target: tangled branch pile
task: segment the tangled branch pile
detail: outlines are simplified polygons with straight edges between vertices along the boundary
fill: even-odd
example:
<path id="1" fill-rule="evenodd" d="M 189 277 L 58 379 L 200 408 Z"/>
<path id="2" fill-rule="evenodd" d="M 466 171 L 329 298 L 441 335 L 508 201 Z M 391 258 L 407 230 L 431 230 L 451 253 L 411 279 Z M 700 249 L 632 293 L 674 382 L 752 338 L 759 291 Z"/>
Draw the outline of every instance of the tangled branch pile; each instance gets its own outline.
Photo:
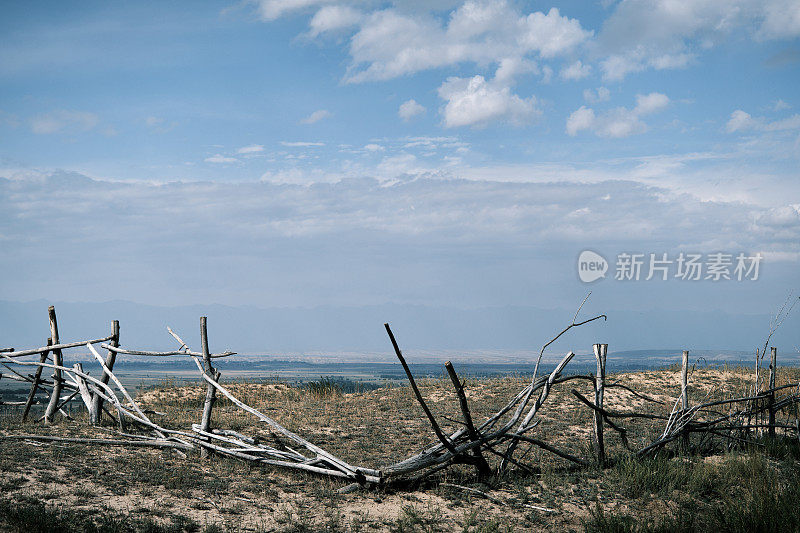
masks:
<path id="1" fill-rule="evenodd" d="M 462 417 L 459 429 L 446 435 L 420 392 L 388 323 L 384 325 L 397 357 L 406 374 L 413 393 L 437 439 L 416 454 L 379 469 L 353 465 L 304 438 L 242 401 L 220 383 L 221 374 L 214 366 L 214 359 L 236 355 L 232 352 L 210 353 L 205 316 L 201 318 L 200 351 L 193 351 L 175 332 L 167 328 L 180 347 L 168 353 L 121 348 L 118 322 L 113 322 L 111 335 L 93 340 L 60 343 L 54 307 L 49 307 L 50 337 L 46 347 L 19 351 L 8 348 L 0 350 L 1 363 L 9 372 L 0 376 L 31 384 L 30 392 L 22 410 L 22 419 L 27 419 L 39 393 L 47 395 L 47 405 L 39 421 L 52 424 L 67 403 L 78 396 L 84 402 L 91 424 L 100 424 L 105 414 L 118 426 L 119 439 L 89 439 L 36 435 L 5 435 L 2 439 L 79 442 L 88 444 L 169 448 L 180 454 L 199 449 L 201 455 L 218 454 L 242 460 L 310 472 L 351 481 L 345 491 L 368 485 L 379 485 L 396 480 L 418 479 L 454 464 L 473 465 L 479 478 L 485 478 L 493 472 L 486 457 L 496 456 L 499 471 L 514 467 L 528 471 L 530 467 L 514 455 L 519 443 L 533 445 L 583 467 L 595 461 L 605 465 L 604 427 L 617 431 L 625 447 L 630 448 L 627 432 L 619 420 L 641 418 L 664 421 L 664 429 L 660 436 L 641 449 L 631 449 L 640 456 L 655 454 L 676 440 L 687 450 L 692 435 L 697 446 L 713 442 L 726 447 L 755 444 L 759 435 L 794 434 L 800 438 L 797 405 L 800 400 L 800 382 L 776 387 L 777 350 L 772 348 L 768 385 L 762 391 L 757 381 L 747 395 L 689 405 L 687 390 L 689 369 L 688 352 L 683 353 L 681 381 L 682 393 L 668 413 L 613 411 L 604 407 L 604 390 L 619 387 L 652 404 L 665 404 L 622 384 L 606 380 L 607 344 L 594 344 L 597 371 L 596 375 L 567 375 L 565 369 L 575 355 L 569 351 L 548 375 L 537 375 L 544 350 L 572 328 L 606 317 L 601 315 L 582 321 L 576 321 L 583 303 L 570 324 L 542 347 L 531 380 L 495 413 L 481 421 L 473 420 L 464 385 L 450 361 L 444 364 L 456 393 Z M 118 354 L 154 357 L 189 357 L 207 386 L 201 421 L 186 428 L 167 428 L 151 420 L 152 413 L 140 407 L 112 370 Z M 533 436 L 540 412 L 554 387 L 574 379 L 591 382 L 595 398 L 587 398 L 575 389 L 572 394 L 593 412 L 594 457 L 579 457 Z M 282 441 L 269 445 L 231 429 L 211 426 L 211 415 L 216 399 L 220 395 L 268 426 Z M 78 362 L 70 368 L 63 364 L 63 350 L 86 347 L 101 366 L 102 376 L 91 376 Z M 41 377 L 44 368 L 53 369 L 52 379 Z M 26 374 L 20 367 L 32 367 L 35 372 Z M 778 421 L 779 414 L 786 414 L 785 422 Z M 96 346 L 107 352 L 104 359 Z"/>

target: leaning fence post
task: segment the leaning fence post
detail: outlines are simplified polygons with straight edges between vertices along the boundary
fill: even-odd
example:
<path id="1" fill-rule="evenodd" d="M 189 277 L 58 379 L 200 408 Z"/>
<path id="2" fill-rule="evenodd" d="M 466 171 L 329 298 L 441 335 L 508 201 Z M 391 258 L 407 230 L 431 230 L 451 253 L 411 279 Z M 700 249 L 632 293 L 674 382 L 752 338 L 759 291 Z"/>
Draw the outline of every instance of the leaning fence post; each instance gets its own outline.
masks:
<path id="1" fill-rule="evenodd" d="M 770 438 L 775 438 L 775 409 L 774 411 L 775 394 L 777 367 L 777 347 L 771 347 L 771 357 L 769 371 L 769 387 L 770 391 L 768 400 L 769 404 L 769 424 L 768 433 Z"/>
<path id="2" fill-rule="evenodd" d="M 99 425 L 102 420 L 102 416 L 103 398 L 98 394 L 94 394 L 93 401 L 93 407 L 91 411 L 95 418 L 89 422 L 94 425 Z M 119 347 L 120 329 L 118 319 L 112 322 L 112 331 L 113 337 L 108 344 L 113 347 Z M 105 364 L 109 371 L 113 371 L 113 366 L 115 362 L 116 354 L 113 350 L 108 350 Z M 108 384 L 110 377 L 104 370 L 103 374 L 100 380 L 103 384 Z"/>
<path id="3" fill-rule="evenodd" d="M 595 397 L 595 405 L 601 409 L 603 408 L 603 403 L 605 380 L 605 376 L 606 360 L 608 344 L 594 344 L 593 348 L 597 363 L 597 374 L 594 381 Z M 604 447 L 603 428 L 603 419 L 600 410 L 594 410 L 594 425 L 595 443 L 598 463 L 601 467 L 605 465 L 606 461 L 606 456 Z"/>
<path id="4" fill-rule="evenodd" d="M 34 374 L 33 382 L 23 411 L 22 422 L 26 421 L 28 415 L 35 398 L 35 395 L 38 389 L 40 379 L 44 366 L 38 366 Z M 45 351 L 40 356 L 40 363 L 45 363 L 47 359 L 49 352 Z M 48 346 L 52 344 L 52 338 L 48 338 L 47 343 Z"/>
<path id="5" fill-rule="evenodd" d="M 200 318 L 201 340 L 201 345 L 203 356 L 204 368 L 204 372 L 215 381 L 219 381 L 220 373 L 212 367 L 207 332 L 207 317 L 204 316 Z M 203 413 L 201 424 L 201 430 L 204 432 L 210 432 L 210 427 L 212 410 L 216 394 L 216 389 L 211 383 L 207 383 L 207 387 Z M 207 457 L 211 452 L 204 447 L 201 451 L 201 457 Z"/>
<path id="6" fill-rule="evenodd" d="M 681 387 L 681 400 L 682 408 L 684 415 L 689 408 L 688 391 L 688 377 L 689 355 L 689 351 L 685 349 L 682 353 Z M 682 439 L 684 447 L 688 449 L 689 443 L 689 433 L 684 430 Z"/>
<path id="7" fill-rule="evenodd" d="M 62 386 L 62 373 L 60 368 L 56 368 L 53 375 L 54 382 L 50 399 L 44 417 L 45 423 L 52 423 L 59 403 Z M 54 306 L 49 306 L 48 311 L 50 326 L 52 343 L 55 345 L 59 344 L 59 338 L 56 315 Z M 61 349 L 54 349 L 53 354 L 54 364 L 58 367 L 63 366 L 63 359 Z"/>

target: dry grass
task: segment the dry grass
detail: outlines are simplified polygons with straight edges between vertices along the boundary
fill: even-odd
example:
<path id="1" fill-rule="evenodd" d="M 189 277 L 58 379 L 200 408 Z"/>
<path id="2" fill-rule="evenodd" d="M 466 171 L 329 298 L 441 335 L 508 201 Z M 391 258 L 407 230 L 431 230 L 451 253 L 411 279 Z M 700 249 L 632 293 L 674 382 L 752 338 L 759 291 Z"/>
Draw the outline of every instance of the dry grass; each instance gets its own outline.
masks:
<path id="1" fill-rule="evenodd" d="M 607 429 L 608 453 L 617 463 L 605 471 L 594 468 L 575 470 L 567 463 L 538 449 L 521 448 L 517 455 L 537 470 L 536 476 L 517 472 L 491 480 L 480 489 L 510 504 L 506 507 L 454 489 L 437 486 L 439 482 L 474 484 L 473 473 L 464 466 L 453 467 L 418 485 L 338 495 L 342 482 L 269 467 L 259 467 L 217 457 L 202 461 L 195 454 L 184 460 L 172 452 L 146 449 L 105 449 L 66 444 L 35 445 L 28 442 L 3 441 L 0 456 L 0 527 L 11 519 L 10 502 L 44 502 L 47 512 L 61 512 L 72 521 L 109 514 L 121 517 L 119 531 L 193 530 L 224 531 L 415 531 L 580 530 L 608 523 L 610 529 L 625 522 L 612 517 L 639 517 L 655 522 L 674 515 L 687 502 L 703 507 L 736 482 L 733 472 L 742 472 L 741 455 L 734 454 L 650 462 L 630 461 L 617 436 Z M 385 387 L 367 392 L 345 393 L 277 384 L 232 383 L 228 387 L 238 398 L 277 419 L 280 423 L 355 465 L 379 467 L 416 452 L 433 439 L 430 428 L 407 387 Z M 569 393 L 574 388 L 589 396 L 591 386 L 580 380 L 557 385 L 541 414 L 542 421 L 532 434 L 583 458 L 591 455 L 591 413 Z M 641 409 L 668 411 L 679 392 L 678 371 L 671 369 L 609 376 L 667 403 L 668 407 L 649 404 L 619 388 L 606 393 L 607 407 L 620 410 Z M 154 389 L 139 395 L 140 404 L 167 414 L 157 418 L 163 426 L 186 428 L 199 420 L 205 391 L 203 386 Z M 724 397 L 744 390 L 753 377 L 746 368 L 700 369 L 693 374 L 690 392 L 693 401 Z M 467 393 L 476 422 L 497 410 L 526 383 L 522 378 L 508 377 L 467 382 Z M 454 430 L 461 413 L 449 380 L 421 380 L 420 389 L 446 430 Z M 83 419 L 47 427 L 0 418 L 0 432 L 113 436 L 114 427 L 89 428 Z M 265 426 L 224 399 L 215 406 L 213 425 L 268 439 L 275 438 Z M 755 458 L 778 487 L 789 472 L 797 478 L 797 460 L 789 448 L 774 449 L 783 459 Z M 632 447 L 642 447 L 656 437 L 661 425 L 650 421 L 625 421 Z M 558 513 L 544 514 L 522 507 L 525 503 L 555 508 Z M 778 381 L 798 380 L 798 370 L 783 370 Z"/>

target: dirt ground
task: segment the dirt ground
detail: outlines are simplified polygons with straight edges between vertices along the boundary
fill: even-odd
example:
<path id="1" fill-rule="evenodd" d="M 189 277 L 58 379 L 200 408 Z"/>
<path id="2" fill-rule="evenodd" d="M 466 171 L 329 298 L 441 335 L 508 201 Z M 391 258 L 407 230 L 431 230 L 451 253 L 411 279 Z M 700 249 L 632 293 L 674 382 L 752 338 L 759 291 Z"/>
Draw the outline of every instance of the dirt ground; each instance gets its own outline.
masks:
<path id="1" fill-rule="evenodd" d="M 97 446 L 69 443 L 45 443 L 28 440 L 0 440 L 0 502 L 43 504 L 45 509 L 69 510 L 88 516 L 107 514 L 131 517 L 149 517 L 154 525 L 173 531 L 583 531 L 597 520 L 597 510 L 650 520 L 669 515 L 685 497 L 702 506 L 709 496 L 678 484 L 671 493 L 656 482 L 631 489 L 630 484 L 660 468 L 691 477 L 698 470 L 740 468 L 742 453 L 718 450 L 640 468 L 629 464 L 631 454 L 613 431 L 605 429 L 611 468 L 579 467 L 538 448 L 521 446 L 516 455 L 530 467 L 528 472 L 516 468 L 478 484 L 470 466 L 454 466 L 418 481 L 341 494 L 337 491 L 347 482 L 263 465 L 254 465 L 218 456 L 202 459 L 194 451 L 184 458 L 173 450 Z M 377 468 L 417 452 L 436 438 L 408 387 L 389 386 L 365 392 L 317 394 L 281 383 L 234 383 L 229 388 L 239 399 L 268 414 L 286 427 L 353 464 Z M 573 388 L 590 397 L 592 390 L 590 382 L 576 379 L 556 386 L 541 413 L 541 422 L 530 435 L 587 460 L 593 457 L 591 412 L 570 393 Z M 610 410 L 668 413 L 679 395 L 679 372 L 674 369 L 610 375 L 607 381 L 621 383 L 662 403 L 650 402 L 619 387 L 606 390 L 605 405 Z M 164 427 L 187 428 L 199 421 L 205 392 L 201 385 L 144 391 L 136 398 L 142 407 L 163 413 L 152 417 Z M 746 391 L 753 377 L 745 368 L 699 369 L 691 377 L 691 401 L 726 397 Z M 47 426 L 32 422 L 22 423 L 10 414 L 0 419 L 0 435 L 26 434 L 120 438 L 110 420 L 98 428 L 90 428 L 82 415 Z M 476 422 L 496 411 L 527 383 L 525 377 L 467 380 L 466 392 Z M 422 380 L 420 389 L 445 430 L 456 430 L 460 419 L 458 402 L 449 379 Z M 266 442 L 276 437 L 261 423 L 226 400 L 217 402 L 212 425 L 259 437 Z M 657 438 L 662 423 L 625 419 L 631 449 L 640 449 Z M 13 531 L 15 526 L 0 514 L 0 524 Z M 798 377 L 794 371 L 780 376 L 784 382 Z"/>

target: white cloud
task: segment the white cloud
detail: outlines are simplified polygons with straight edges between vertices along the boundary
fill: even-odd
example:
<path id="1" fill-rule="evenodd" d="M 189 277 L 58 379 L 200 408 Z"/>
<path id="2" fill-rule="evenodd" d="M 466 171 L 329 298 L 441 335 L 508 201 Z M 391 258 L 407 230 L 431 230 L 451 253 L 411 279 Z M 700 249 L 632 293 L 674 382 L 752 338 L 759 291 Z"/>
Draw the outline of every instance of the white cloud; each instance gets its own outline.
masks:
<path id="1" fill-rule="evenodd" d="M 794 130 L 800 128 L 800 115 L 796 114 L 791 116 L 784 119 L 766 123 L 763 130 L 767 131 L 779 131 Z"/>
<path id="2" fill-rule="evenodd" d="M 546 65 L 541 68 L 542 74 L 542 83 L 546 84 L 550 84 L 553 74 L 553 69 L 547 65 Z"/>
<path id="3" fill-rule="evenodd" d="M 309 23 L 309 30 L 308 35 L 313 38 L 325 33 L 335 32 L 347 29 L 357 25 L 363 16 L 361 12 L 348 6 L 342 5 L 329 5 L 321 8 L 313 17 Z"/>
<path id="4" fill-rule="evenodd" d="M 669 103 L 669 99 L 666 95 L 659 93 L 652 93 L 645 95 L 636 95 L 637 105 L 632 109 L 621 107 L 615 108 L 598 115 L 590 108 L 582 106 L 568 117 L 566 124 L 566 131 L 568 135 L 573 136 L 584 130 L 593 131 L 597 136 L 611 138 L 620 138 L 642 133 L 646 131 L 647 127 L 640 117 L 662 111 Z"/>
<path id="5" fill-rule="evenodd" d="M 487 82 L 483 76 L 475 76 L 471 78 L 450 78 L 441 85 L 438 91 L 440 97 L 447 101 L 443 111 L 445 127 L 460 127 L 464 126 L 483 127 L 492 122 L 503 121 L 518 125 L 526 124 L 536 119 L 541 114 L 534 96 L 525 99 L 511 92 L 510 88 L 497 83 L 494 80 Z"/>
<path id="6" fill-rule="evenodd" d="M 730 118 L 726 125 L 726 130 L 729 132 L 734 132 L 749 129 L 756 123 L 752 118 L 751 115 L 741 110 L 737 110 L 732 113 Z"/>
<path id="7" fill-rule="evenodd" d="M 311 8 L 323 4 L 330 3 L 332 0 L 255 0 L 260 18 L 265 21 L 272 21 L 290 13 Z"/>
<path id="8" fill-rule="evenodd" d="M 364 146 L 364 150 L 368 151 L 369 152 L 375 152 L 384 151 L 385 149 L 384 147 L 378 144 L 372 143 L 371 143 Z"/>
<path id="9" fill-rule="evenodd" d="M 333 115 L 328 111 L 323 109 L 315 111 L 305 118 L 300 121 L 301 124 L 313 124 L 323 119 L 328 118 Z"/>
<path id="10" fill-rule="evenodd" d="M 404 149 L 421 147 L 430 150 L 436 150 L 440 148 L 454 148 L 458 149 L 466 147 L 466 144 L 461 141 L 456 137 L 450 137 L 440 136 L 436 137 L 432 136 L 415 136 L 405 138 L 402 146 Z"/>
<path id="11" fill-rule="evenodd" d="M 764 21 L 757 34 L 759 38 L 769 39 L 796 38 L 800 33 L 800 6 L 796 0 L 772 0 L 765 3 L 763 7 L 764 11 Z"/>
<path id="12" fill-rule="evenodd" d="M 206 162 L 220 164 L 237 162 L 238 159 L 220 154 L 216 154 L 203 160 Z"/>
<path id="13" fill-rule="evenodd" d="M 280 144 L 287 147 L 318 147 L 325 146 L 325 143 L 319 142 L 295 141 L 281 141 Z"/>
<path id="14" fill-rule="evenodd" d="M 417 173 L 420 169 L 418 164 L 417 157 L 412 154 L 403 153 L 384 157 L 376 169 L 379 174 L 385 178 L 395 178 L 400 175 Z"/>
<path id="15" fill-rule="evenodd" d="M 792 205 L 788 205 L 772 208 L 757 216 L 757 223 L 760 226 L 772 229 L 787 228 L 800 228 L 800 208 Z"/>
<path id="16" fill-rule="evenodd" d="M 99 118 L 97 114 L 89 112 L 66 110 L 60 110 L 37 116 L 32 119 L 30 123 L 31 129 L 35 134 L 52 134 L 61 132 L 68 133 L 86 132 L 94 128 L 99 122 Z"/>
<path id="17" fill-rule="evenodd" d="M 613 54 L 601 61 L 601 67 L 604 79 L 614 81 L 620 81 L 630 73 L 642 71 L 649 67 L 658 70 L 681 68 L 686 66 L 695 58 L 694 54 L 688 53 L 680 53 L 650 54 L 644 49 L 640 47 L 621 54 Z"/>
<path id="18" fill-rule="evenodd" d="M 400 105 L 398 112 L 399 117 L 404 120 L 407 121 L 411 120 L 414 117 L 425 113 L 426 109 L 425 107 L 418 103 L 414 99 L 410 99 Z"/>
<path id="19" fill-rule="evenodd" d="M 715 0 L 693 1 L 657 0 L 627 0 L 617 4 L 613 12 L 604 23 L 598 38 L 599 52 L 607 58 L 600 63 L 605 79 L 620 80 L 629 73 L 641 71 L 648 68 L 669 69 L 684 67 L 696 57 L 698 51 L 709 48 L 729 38 L 735 32 L 743 32 L 755 39 L 791 39 L 800 35 L 800 8 L 796 0 Z"/>
<path id="20" fill-rule="evenodd" d="M 468 62 L 480 64 L 497 63 L 506 58 L 521 58 L 534 53 L 548 59 L 572 50 L 587 39 L 592 33 L 583 29 L 577 20 L 562 16 L 555 7 L 546 14 L 539 12 L 527 14 L 521 13 L 507 2 L 501 0 L 490 2 L 468 1 L 453 12 L 445 25 L 431 15 L 402 13 L 396 8 L 373 12 L 361 22 L 359 31 L 352 37 L 350 45 L 351 64 L 346 80 L 352 82 L 361 82 L 371 80 L 385 80 L 425 70 Z"/>
<path id="21" fill-rule="evenodd" d="M 462 244 L 443 251 L 473 254 L 485 244 L 509 254 L 533 242 L 549 248 L 566 240 L 572 259 L 575 247 L 590 242 L 625 243 L 629 246 L 691 242 L 708 240 L 710 227 L 719 240 L 740 243 L 745 250 L 754 245 L 778 252 L 800 252 L 800 214 L 795 206 L 782 203 L 767 211 L 739 202 L 703 202 L 695 197 L 625 179 L 563 182 L 496 183 L 485 180 L 442 180 L 434 176 L 418 176 L 386 182 L 363 178 L 333 182 L 327 187 L 308 187 L 308 171 L 294 171 L 283 178 L 255 183 L 178 182 L 167 187 L 146 183 L 115 183 L 95 181 L 79 175 L 47 176 L 29 180 L 0 180 L 0 205 L 8 215 L 2 229 L 11 237 L 6 243 L 9 257 L 32 256 L 35 265 L 45 241 L 56 247 L 44 247 L 50 254 L 66 249 L 78 268 L 87 268 L 83 250 L 107 241 L 103 227 L 83 222 L 89 212 L 119 229 L 116 235 L 137 267 L 159 265 L 157 252 L 174 249 L 177 242 L 189 249 L 202 240 L 210 261 L 217 257 L 229 269 L 250 256 L 261 273 L 267 256 L 279 261 L 283 251 L 309 250 L 325 259 L 342 253 L 342 246 L 372 254 L 408 244 L 419 250 L 427 250 L 437 243 Z M 384 158 L 382 170 L 394 177 L 415 169 L 419 162 L 410 154 Z M 603 209 L 586 210 L 605 197 Z M 237 279 L 245 288 L 256 278 Z M 321 239 L 297 243 L 297 236 Z M 57 185 L 60 194 L 42 194 Z M 675 219 L 684 222 L 676 234 Z M 209 205 L 214 209 L 198 210 L 197 205 Z M 363 251 L 365 243 L 377 245 Z M 34 214 L 48 212 L 46 219 Z M 145 210 L 153 216 L 140 217 Z"/>
<path id="22" fill-rule="evenodd" d="M 791 105 L 781 99 L 779 99 L 774 102 L 774 104 L 772 108 L 773 111 L 779 111 L 789 109 L 791 108 Z"/>
<path id="23" fill-rule="evenodd" d="M 566 132 L 571 136 L 575 136 L 578 132 L 592 128 L 596 118 L 593 109 L 582 106 L 568 117 L 566 124 Z"/>
<path id="24" fill-rule="evenodd" d="M 735 110 L 732 114 L 726 125 L 726 131 L 730 133 L 751 130 L 755 130 L 765 132 L 773 132 L 800 129 L 800 114 L 796 114 L 780 120 L 770 121 L 762 117 L 754 117 L 742 110 Z"/>
<path id="25" fill-rule="evenodd" d="M 247 154 L 261 152 L 265 149 L 262 145 L 253 144 L 255 145 L 250 145 L 239 148 L 237 151 L 238 154 Z"/>
<path id="26" fill-rule="evenodd" d="M 644 115 L 653 113 L 664 109 L 669 103 L 669 98 L 665 95 L 661 93 L 654 93 L 656 92 L 645 95 L 636 95 L 636 106 L 633 112 L 637 115 Z"/>
<path id="27" fill-rule="evenodd" d="M 6 215 L 0 221 L 4 253 L 0 259 L 6 278 L 4 299 L 57 298 L 61 301 L 101 301 L 133 294 L 140 301 L 171 305 L 214 302 L 232 305 L 270 303 L 275 306 L 365 305 L 392 299 L 433 305 L 466 292 L 470 299 L 458 302 L 460 308 L 493 305 L 518 291 L 519 285 L 537 283 L 518 299 L 523 302 L 532 290 L 554 301 L 574 284 L 575 253 L 590 243 L 611 260 L 616 249 L 673 253 L 681 242 L 702 242 L 711 238 L 733 244 L 729 247 L 690 248 L 696 252 L 763 250 L 792 263 L 764 267 L 764 278 L 742 296 L 742 303 L 761 293 L 779 294 L 795 279 L 800 245 L 800 222 L 784 207 L 759 220 L 757 214 L 765 212 L 743 202 L 703 202 L 694 197 L 627 180 L 557 182 L 497 183 L 484 180 L 442 179 L 434 175 L 407 177 L 389 183 L 362 177 L 309 187 L 310 173 L 295 170 L 296 184 L 266 182 L 175 182 L 165 186 L 156 183 L 95 181 L 81 176 L 46 175 L 41 179 L 0 180 L 0 207 Z M 680 300 L 695 294 L 693 303 L 714 305 L 704 287 L 715 292 L 723 287 L 670 286 L 645 288 L 635 296 Z M 162 260 L 177 250 L 203 250 L 203 259 L 176 276 L 174 262 Z M 280 329 L 285 310 L 275 310 L 273 319 Z M 27 259 L 27 269 L 14 268 L 20 256 Z M 60 258 L 57 268 L 47 259 L 55 254 Z M 404 161 L 397 160 L 386 165 L 404 168 Z M 724 288 L 740 294 L 742 286 Z"/>
<path id="28" fill-rule="evenodd" d="M 587 64 L 583 64 L 579 59 L 573 63 L 562 69 L 560 73 L 560 78 L 567 80 L 579 80 L 588 77 L 591 73 L 591 66 Z"/>
<path id="29" fill-rule="evenodd" d="M 607 88 L 603 87 L 598 87 L 596 90 L 586 89 L 583 92 L 583 97 L 586 102 L 592 104 L 598 103 L 606 101 L 610 99 L 610 92 Z"/>
<path id="30" fill-rule="evenodd" d="M 512 83 L 519 75 L 530 73 L 540 73 L 537 63 L 528 59 L 517 57 L 509 57 L 501 59 L 495 74 L 495 80 L 500 83 Z"/>

